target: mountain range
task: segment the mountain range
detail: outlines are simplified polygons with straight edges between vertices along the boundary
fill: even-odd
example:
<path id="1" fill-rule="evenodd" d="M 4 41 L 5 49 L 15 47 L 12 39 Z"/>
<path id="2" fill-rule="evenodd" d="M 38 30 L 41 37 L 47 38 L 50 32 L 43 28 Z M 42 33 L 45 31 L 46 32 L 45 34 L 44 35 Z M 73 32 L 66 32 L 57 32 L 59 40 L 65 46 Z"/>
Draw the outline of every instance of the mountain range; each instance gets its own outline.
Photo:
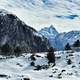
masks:
<path id="1" fill-rule="evenodd" d="M 47 51 L 47 49 L 51 46 L 56 49 L 59 50 L 63 50 L 66 44 L 69 43 L 71 46 L 76 40 L 80 40 L 80 31 L 73 31 L 60 33 L 56 30 L 54 26 L 52 25 L 49 27 L 42 28 L 40 31 L 38 31 L 31 27 L 27 25 L 22 21 L 15 15 L 5 10 L 1 9 L 0 12 L 0 46 L 1 46 L 7 43 L 12 47 L 16 46 L 20 46 L 21 47 L 23 51 L 29 52 L 34 51 L 39 52 L 43 52 Z"/>
<path id="2" fill-rule="evenodd" d="M 55 27 L 51 25 L 50 27 L 46 27 L 40 30 L 39 33 L 46 37 L 49 41 L 52 47 L 56 48 L 58 50 L 63 50 L 66 44 L 69 43 L 70 45 L 75 44 L 73 43 L 77 40 L 80 40 L 80 31 L 73 31 L 60 33 L 54 28 Z"/>
<path id="3" fill-rule="evenodd" d="M 69 43 L 71 46 L 76 40 L 80 40 L 80 31 L 73 31 L 60 33 L 56 30 L 54 26 L 52 25 L 49 27 L 42 28 L 40 31 L 38 31 L 31 27 L 27 25 L 22 21 L 15 15 L 5 10 L 1 9 L 0 12 L 0 46 L 1 46 L 7 43 L 12 47 L 16 46 L 20 46 L 21 47 L 23 51 L 29 52 L 34 51 L 39 52 L 43 52 L 47 51 L 47 49 L 51 46 L 56 49 L 59 50 L 63 50 L 66 44 Z"/>

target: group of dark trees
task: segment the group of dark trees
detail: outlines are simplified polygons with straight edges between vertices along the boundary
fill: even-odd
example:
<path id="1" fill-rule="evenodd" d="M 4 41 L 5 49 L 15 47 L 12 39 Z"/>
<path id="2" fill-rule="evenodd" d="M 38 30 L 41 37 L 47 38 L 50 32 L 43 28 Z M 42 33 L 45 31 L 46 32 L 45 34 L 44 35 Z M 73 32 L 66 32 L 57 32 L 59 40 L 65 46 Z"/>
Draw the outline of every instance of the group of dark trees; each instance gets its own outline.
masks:
<path id="1" fill-rule="evenodd" d="M 80 41 L 78 39 L 77 42 L 76 40 L 72 46 L 68 43 L 65 45 L 65 50 L 72 50 L 71 46 L 72 47 L 78 47 L 76 48 L 80 47 Z"/>
<path id="2" fill-rule="evenodd" d="M 13 48 L 7 43 L 3 45 L 0 47 L 0 54 L 3 55 L 8 56 L 12 55 L 19 56 L 21 54 L 21 50 L 20 46 L 16 46 Z"/>

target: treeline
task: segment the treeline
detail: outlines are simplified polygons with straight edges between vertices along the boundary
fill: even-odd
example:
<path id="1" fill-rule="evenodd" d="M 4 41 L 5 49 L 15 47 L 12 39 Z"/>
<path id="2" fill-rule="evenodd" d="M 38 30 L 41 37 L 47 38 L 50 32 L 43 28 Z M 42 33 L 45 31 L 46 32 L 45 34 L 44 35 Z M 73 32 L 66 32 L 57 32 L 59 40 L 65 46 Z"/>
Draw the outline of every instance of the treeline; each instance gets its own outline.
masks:
<path id="1" fill-rule="evenodd" d="M 79 49 L 80 47 L 80 41 L 78 40 L 74 42 L 73 45 L 71 45 L 68 43 L 66 44 L 64 49 L 67 50 Z"/>
<path id="2" fill-rule="evenodd" d="M 7 43 L 1 46 L 0 47 L 0 54 L 3 55 L 8 56 L 12 55 L 19 56 L 21 55 L 22 51 L 20 46 L 15 46 L 14 48 L 12 47 Z"/>
<path id="3" fill-rule="evenodd" d="M 0 54 L 3 55 L 8 56 L 12 55 L 19 56 L 23 53 L 24 50 L 25 49 L 19 46 L 20 45 L 16 46 L 12 47 L 12 46 L 7 43 L 1 46 L 0 47 Z M 64 50 L 75 50 L 75 48 L 79 50 L 80 46 L 80 41 L 78 40 L 76 41 L 75 41 L 73 45 L 71 45 L 68 43 L 65 45 Z M 35 50 L 31 49 L 30 49 L 32 53 L 35 53 Z M 27 50 L 27 49 L 26 48 L 26 50 Z"/>

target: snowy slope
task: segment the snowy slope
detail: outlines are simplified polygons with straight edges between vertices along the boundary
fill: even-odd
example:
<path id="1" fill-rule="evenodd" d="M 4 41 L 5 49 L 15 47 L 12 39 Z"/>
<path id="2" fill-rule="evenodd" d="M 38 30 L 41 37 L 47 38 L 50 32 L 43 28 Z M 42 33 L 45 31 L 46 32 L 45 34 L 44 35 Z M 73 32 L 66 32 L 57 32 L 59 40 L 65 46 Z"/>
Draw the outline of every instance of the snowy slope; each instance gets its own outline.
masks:
<path id="1" fill-rule="evenodd" d="M 80 40 L 80 31 L 71 31 L 67 33 L 61 33 L 56 36 L 54 41 L 56 42 L 53 42 L 56 48 L 60 49 L 64 49 L 65 45 L 68 43 L 71 45 L 73 45 L 75 41 Z"/>
<path id="2" fill-rule="evenodd" d="M 15 14 L 22 20 L 31 26 L 33 26 L 37 29 L 39 29 L 37 30 L 41 29 L 41 27 L 50 25 L 51 24 L 55 25 L 59 32 L 60 30 L 60 32 L 72 30 L 76 29 L 76 30 L 80 29 L 80 25 L 79 27 L 80 23 L 80 0 L 0 0 L 0 7 L 1 9 L 5 9 Z"/>
<path id="3" fill-rule="evenodd" d="M 59 79 L 64 80 L 79 80 L 80 78 L 80 58 L 79 60 L 80 56 L 80 52 L 71 53 L 55 52 L 56 56 L 56 66 L 52 67 L 47 68 L 49 69 L 43 69 L 38 71 L 33 69 L 35 69 L 35 67 L 31 67 L 30 64 L 32 62 L 31 59 L 28 58 L 32 55 L 30 54 L 24 54 L 23 56 L 16 58 L 15 57 L 13 58 L 5 59 L 5 56 L 4 59 L 0 59 L 0 73 L 1 71 L 0 75 L 4 74 L 5 75 L 7 75 L 7 77 L 2 77 L 0 76 L 0 80 L 24 80 L 24 78 L 29 78 L 31 80 L 46 80 L 44 79 L 49 80 L 54 80 L 52 79 L 57 80 L 61 80 Z M 45 57 L 46 55 L 46 53 L 37 53 L 35 57 L 36 58 L 35 65 L 46 65 L 48 61 L 47 60 Z M 71 59 L 72 63 L 71 65 L 68 65 L 67 62 L 68 59 Z M 42 57 L 37 57 L 37 55 L 40 56 Z"/>

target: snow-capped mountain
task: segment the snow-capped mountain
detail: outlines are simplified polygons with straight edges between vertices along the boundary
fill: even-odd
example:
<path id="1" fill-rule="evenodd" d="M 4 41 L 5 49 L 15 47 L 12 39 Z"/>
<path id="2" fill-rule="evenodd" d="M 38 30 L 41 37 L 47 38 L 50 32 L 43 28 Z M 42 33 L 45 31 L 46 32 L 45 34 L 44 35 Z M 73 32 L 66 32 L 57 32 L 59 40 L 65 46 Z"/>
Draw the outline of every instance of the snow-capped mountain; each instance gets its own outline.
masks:
<path id="1" fill-rule="evenodd" d="M 51 24 L 55 25 L 58 30 L 59 31 L 61 32 L 75 30 L 73 29 L 77 30 L 80 29 L 80 0 L 0 0 L 0 7 L 1 9 L 5 9 L 13 13 L 14 14 L 16 14 L 21 20 L 37 29 L 41 29 L 41 26 L 49 26 L 47 25 Z"/>
<path id="2" fill-rule="evenodd" d="M 58 35 L 58 31 L 55 29 L 53 25 L 49 26 L 51 27 L 46 27 L 40 30 L 39 33 L 46 37 L 46 38 L 50 38 L 48 37 L 53 38 L 57 35 Z"/>
<path id="3" fill-rule="evenodd" d="M 49 40 L 50 44 L 50 45 L 54 47 L 53 45 L 55 44 L 53 43 L 55 38 L 59 33 L 58 32 L 54 27 L 52 24 L 50 27 L 46 27 L 40 30 L 39 33 L 40 34 L 47 38 Z"/>
<path id="4" fill-rule="evenodd" d="M 34 51 L 40 52 L 47 51 L 48 43 L 48 42 L 43 36 L 39 35 L 37 31 L 33 28 L 27 25 L 23 22 L 16 16 L 4 10 L 0 10 L 0 46 L 1 46 L 7 43 L 12 47 L 15 48 L 13 47 L 20 46 L 22 49 L 22 51 L 30 52 L 36 50 Z"/>
<path id="5" fill-rule="evenodd" d="M 58 33 L 58 31 L 52 26 L 51 26 L 48 28 L 41 29 L 39 33 L 40 33 L 48 39 L 52 47 L 56 48 L 56 49 L 60 50 L 64 49 L 65 46 L 68 42 L 70 45 L 74 45 L 73 44 L 76 40 L 80 40 L 80 31 L 72 31 L 68 32 Z"/>

